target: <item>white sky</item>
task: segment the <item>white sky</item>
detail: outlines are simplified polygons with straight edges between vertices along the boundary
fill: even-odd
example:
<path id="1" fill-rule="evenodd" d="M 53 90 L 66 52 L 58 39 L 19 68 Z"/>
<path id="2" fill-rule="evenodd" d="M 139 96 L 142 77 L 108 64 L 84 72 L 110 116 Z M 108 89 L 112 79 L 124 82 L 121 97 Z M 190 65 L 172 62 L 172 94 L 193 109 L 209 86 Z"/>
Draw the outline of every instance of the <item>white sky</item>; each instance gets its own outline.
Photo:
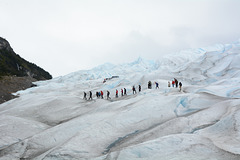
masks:
<path id="1" fill-rule="evenodd" d="M 0 0 L 0 25 L 1 37 L 6 38 L 10 43 L 15 52 L 27 60 L 36 64 L 51 73 L 54 77 L 67 74 L 78 70 L 89 69 L 106 62 L 110 62 L 115 64 L 132 61 L 136 59 L 140 56 L 145 59 L 156 59 L 164 55 L 179 51 L 183 49 L 204 47 L 218 43 L 229 43 L 240 39 L 240 0 Z"/>

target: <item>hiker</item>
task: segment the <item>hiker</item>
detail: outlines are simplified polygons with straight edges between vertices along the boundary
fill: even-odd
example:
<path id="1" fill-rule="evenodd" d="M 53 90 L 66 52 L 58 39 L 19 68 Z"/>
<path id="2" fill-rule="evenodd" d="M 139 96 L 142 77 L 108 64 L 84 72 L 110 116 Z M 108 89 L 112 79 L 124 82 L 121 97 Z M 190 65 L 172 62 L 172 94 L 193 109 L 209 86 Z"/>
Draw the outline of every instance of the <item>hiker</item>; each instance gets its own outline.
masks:
<path id="1" fill-rule="evenodd" d="M 168 87 L 170 87 L 170 82 L 168 80 Z"/>
<path id="2" fill-rule="evenodd" d="M 107 100 L 112 98 L 110 98 L 110 93 L 111 92 L 107 91 Z"/>
<path id="3" fill-rule="evenodd" d="M 90 92 L 89 99 L 90 100 L 91 99 L 92 101 L 92 92 L 90 90 L 89 94 Z"/>
<path id="4" fill-rule="evenodd" d="M 158 82 L 155 82 L 156 86 L 156 89 L 159 89 L 159 85 Z"/>
<path id="5" fill-rule="evenodd" d="M 136 94 L 136 89 L 134 85 L 132 88 L 133 92 L 133 94 Z"/>
<path id="6" fill-rule="evenodd" d="M 127 95 L 126 90 L 126 88 L 124 88 L 124 95 Z"/>
<path id="7" fill-rule="evenodd" d="M 98 96 L 100 99 L 101 95 L 101 92 L 98 92 Z"/>
<path id="8" fill-rule="evenodd" d="M 179 80 L 175 79 L 175 85 L 177 89 L 178 87 L 178 81 Z"/>
<path id="9" fill-rule="evenodd" d="M 118 90 L 116 88 L 116 98 L 118 98 Z"/>
<path id="10" fill-rule="evenodd" d="M 103 91 L 101 91 L 101 99 L 103 99 Z"/>
<path id="11" fill-rule="evenodd" d="M 152 84 L 150 80 L 148 83 L 148 89 L 151 89 L 152 88 Z"/>
<path id="12" fill-rule="evenodd" d="M 180 82 L 179 81 L 179 86 L 181 92 L 182 87 L 182 83 Z"/>
<path id="13" fill-rule="evenodd" d="M 173 81 L 172 79 L 172 87 L 174 87 L 175 83 L 174 79 Z"/>
<path id="14" fill-rule="evenodd" d="M 86 98 L 87 95 L 85 91 L 84 94 L 84 95 L 83 99 L 86 100 L 87 100 L 87 96 Z"/>
<path id="15" fill-rule="evenodd" d="M 141 85 L 139 85 L 139 92 L 141 92 Z"/>
<path id="16" fill-rule="evenodd" d="M 123 96 L 123 89 L 121 89 L 121 96 Z"/>
<path id="17" fill-rule="evenodd" d="M 96 96 L 98 99 L 98 92 L 96 92 Z"/>

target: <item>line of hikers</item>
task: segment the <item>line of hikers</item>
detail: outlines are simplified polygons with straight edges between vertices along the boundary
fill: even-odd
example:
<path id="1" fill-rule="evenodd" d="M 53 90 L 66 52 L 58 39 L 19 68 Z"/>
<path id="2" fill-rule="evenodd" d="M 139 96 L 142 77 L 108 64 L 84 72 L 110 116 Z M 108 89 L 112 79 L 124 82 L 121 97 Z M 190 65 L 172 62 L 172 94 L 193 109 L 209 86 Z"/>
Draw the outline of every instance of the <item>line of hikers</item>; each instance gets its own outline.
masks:
<path id="1" fill-rule="evenodd" d="M 96 95 L 96 97 L 99 98 L 103 99 L 103 93 L 104 95 L 103 91 L 98 92 L 97 90 Z M 121 95 L 124 96 L 122 95 L 127 95 L 127 91 L 125 87 L 124 89 L 121 89 Z M 110 93 L 107 89 L 107 99 L 112 99 L 110 97 Z M 116 88 L 116 98 L 118 98 L 118 91 Z"/>
<path id="2" fill-rule="evenodd" d="M 178 83 L 177 79 L 174 78 L 174 80 L 172 80 L 172 87 L 175 87 L 175 85 L 177 89 L 178 88 L 178 84 L 181 92 L 182 84 L 181 82 Z M 98 92 L 97 90 L 96 95 L 96 97 L 99 98 L 103 99 L 103 95 L 104 95 L 103 91 Z M 125 88 L 123 89 L 121 89 L 121 96 L 123 96 L 127 95 L 127 89 Z M 148 89 L 152 89 L 152 83 L 150 80 L 148 83 Z M 133 94 L 136 94 L 137 92 L 135 86 L 132 87 Z M 89 91 L 89 98 L 88 100 L 92 100 L 92 91 Z M 110 93 L 107 89 L 107 100 L 111 99 L 110 97 Z M 158 82 L 154 82 L 157 90 L 158 88 L 159 90 L 159 84 Z M 83 99 L 87 100 L 87 93 L 85 92 L 84 91 L 84 95 Z M 118 89 L 116 89 L 115 96 L 117 99 L 118 97 Z M 141 85 L 138 85 L 138 91 L 141 92 L 141 87 L 142 89 Z M 171 87 L 169 80 L 168 82 L 168 87 Z"/>
<path id="3" fill-rule="evenodd" d="M 96 95 L 96 97 L 99 98 L 103 99 L 103 95 L 104 95 L 103 91 L 98 92 L 97 90 Z M 127 89 L 125 88 L 123 89 L 121 89 L 121 96 L 127 95 Z M 89 100 L 92 100 L 92 91 L 89 91 Z M 137 93 L 136 90 L 135 86 L 133 86 L 132 91 L 133 89 L 133 94 L 136 94 Z M 111 99 L 110 97 L 110 93 L 107 89 L 107 99 Z M 84 96 L 83 99 L 87 100 L 87 94 L 88 93 L 84 92 Z M 118 98 L 118 91 L 116 88 L 116 93 L 115 97 Z M 141 85 L 139 85 L 139 92 L 141 92 Z"/>

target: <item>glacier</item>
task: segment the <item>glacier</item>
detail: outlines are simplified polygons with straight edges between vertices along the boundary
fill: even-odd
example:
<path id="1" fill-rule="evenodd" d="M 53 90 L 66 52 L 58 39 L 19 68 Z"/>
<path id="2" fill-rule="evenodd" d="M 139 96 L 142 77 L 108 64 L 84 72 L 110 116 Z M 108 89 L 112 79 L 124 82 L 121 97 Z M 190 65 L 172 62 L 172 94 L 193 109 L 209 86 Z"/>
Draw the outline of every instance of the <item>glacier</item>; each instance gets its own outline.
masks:
<path id="1" fill-rule="evenodd" d="M 240 160 L 240 154 L 240 40 L 230 44 L 218 44 L 214 46 L 183 51 L 163 57 L 157 60 L 146 60 L 139 57 L 136 61 L 119 65 L 108 63 L 98 66 L 90 70 L 83 70 L 50 80 L 36 82 L 37 86 L 14 94 L 20 97 L 0 105 L 0 160 L 29 159 L 43 160 L 66 159 L 83 159 L 106 160 L 114 159 L 121 160 L 130 159 L 175 160 L 188 159 L 201 160 L 205 159 L 216 160 Z M 182 92 L 177 88 L 168 87 L 168 82 L 175 78 L 183 83 Z M 149 80 L 159 83 L 160 89 L 147 89 L 147 84 Z M 127 95 L 115 99 L 115 90 L 127 89 Z M 142 91 L 134 95 L 131 89 L 132 85 L 142 85 Z M 83 92 L 87 92 L 89 97 L 89 91 L 93 91 L 93 100 L 83 100 Z M 95 91 L 104 91 L 104 99 L 95 98 Z M 106 90 L 111 92 L 111 100 L 106 99 Z M 120 78 L 113 78 L 103 83 L 103 79 L 118 76 Z"/>

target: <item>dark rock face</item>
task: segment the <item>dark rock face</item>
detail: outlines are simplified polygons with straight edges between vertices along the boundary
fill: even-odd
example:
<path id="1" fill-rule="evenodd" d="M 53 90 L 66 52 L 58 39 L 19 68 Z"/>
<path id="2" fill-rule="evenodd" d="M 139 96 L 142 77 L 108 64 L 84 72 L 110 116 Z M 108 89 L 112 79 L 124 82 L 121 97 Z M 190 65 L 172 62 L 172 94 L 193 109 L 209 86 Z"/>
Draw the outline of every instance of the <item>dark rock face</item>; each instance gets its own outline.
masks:
<path id="1" fill-rule="evenodd" d="M 34 64 L 29 62 L 22 58 L 14 52 L 9 43 L 4 39 L 0 37 L 0 76 L 14 76 L 14 75 L 18 77 L 30 76 L 38 80 L 43 80 L 52 79 L 52 76 L 47 72 L 41 68 Z"/>
<path id="2" fill-rule="evenodd" d="M 24 90 L 28 88 L 36 86 L 32 82 L 36 81 L 36 79 L 34 79 L 31 77 L 30 76 L 26 77 L 7 76 L 6 76 L 2 76 L 0 80 L 0 104 L 17 97 L 11 94 L 14 93 L 20 90 Z"/>
<path id="3" fill-rule="evenodd" d="M 12 52 L 13 51 L 12 48 L 11 48 L 9 43 L 7 43 L 9 42 L 4 39 L 0 37 L 0 50 L 8 50 L 6 51 Z"/>
<path id="4" fill-rule="evenodd" d="M 22 58 L 14 52 L 10 45 L 8 41 L 0 37 L 0 104 L 16 97 L 12 95 L 12 93 L 29 88 L 34 86 L 33 82 L 39 80 L 45 80 L 52 79 L 52 76 L 47 72 L 41 68 L 34 64 L 29 62 Z"/>

